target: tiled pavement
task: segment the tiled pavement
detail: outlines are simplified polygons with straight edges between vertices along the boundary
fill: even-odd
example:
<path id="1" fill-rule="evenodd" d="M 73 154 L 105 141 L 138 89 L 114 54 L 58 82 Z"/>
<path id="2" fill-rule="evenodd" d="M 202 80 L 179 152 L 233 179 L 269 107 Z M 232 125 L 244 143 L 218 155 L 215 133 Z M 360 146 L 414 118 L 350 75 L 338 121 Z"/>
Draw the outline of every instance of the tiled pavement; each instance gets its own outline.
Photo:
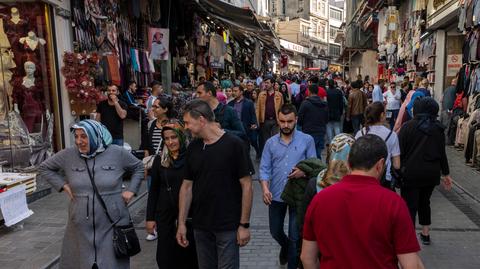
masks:
<path id="1" fill-rule="evenodd" d="M 422 246 L 421 255 L 426 267 L 439 269 L 446 268 L 480 268 L 480 220 L 478 212 L 480 205 L 475 199 L 480 197 L 480 173 L 464 165 L 460 152 L 450 149 L 448 151 L 451 167 L 452 175 L 459 186 L 456 186 L 452 192 L 447 193 L 439 188 L 434 192 L 432 199 L 432 246 Z M 35 214 L 25 221 L 23 229 L 15 230 L 0 228 L 0 268 L 4 269 L 17 268 L 43 268 L 58 256 L 60 250 L 66 215 L 67 201 L 63 194 L 54 193 L 29 205 Z M 268 210 L 261 200 L 259 183 L 255 182 L 254 204 L 251 223 L 252 240 L 247 246 L 241 249 L 241 269 L 261 268 L 263 269 L 284 268 L 278 264 L 278 254 L 279 248 L 270 236 L 268 226 Z M 144 197 L 135 205 L 134 218 L 142 245 L 142 252 L 132 259 L 132 268 L 156 268 L 155 259 L 156 242 L 144 242 L 145 234 L 143 219 L 145 202 Z M 467 195 L 462 189 L 467 190 Z"/>

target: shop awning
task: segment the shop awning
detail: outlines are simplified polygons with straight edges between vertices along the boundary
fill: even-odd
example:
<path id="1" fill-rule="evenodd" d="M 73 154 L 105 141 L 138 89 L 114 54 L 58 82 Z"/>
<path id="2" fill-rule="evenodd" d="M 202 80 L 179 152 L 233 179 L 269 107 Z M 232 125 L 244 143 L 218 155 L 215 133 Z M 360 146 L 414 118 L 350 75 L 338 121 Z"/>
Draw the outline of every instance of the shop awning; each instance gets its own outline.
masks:
<path id="1" fill-rule="evenodd" d="M 227 25 L 230 31 L 245 34 L 256 38 L 261 41 L 267 46 L 280 52 L 280 45 L 278 39 L 269 26 L 265 23 L 259 21 L 253 11 L 247 8 L 241 8 L 216 0 L 196 0 L 197 3 L 202 9 L 213 17 L 220 20 Z"/>

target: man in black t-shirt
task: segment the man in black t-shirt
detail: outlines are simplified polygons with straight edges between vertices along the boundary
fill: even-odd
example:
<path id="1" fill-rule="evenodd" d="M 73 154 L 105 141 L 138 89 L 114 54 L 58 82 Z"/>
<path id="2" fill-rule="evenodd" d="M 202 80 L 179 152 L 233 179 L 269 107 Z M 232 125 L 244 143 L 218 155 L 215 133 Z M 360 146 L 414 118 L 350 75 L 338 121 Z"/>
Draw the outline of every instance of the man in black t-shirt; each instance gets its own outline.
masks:
<path id="1" fill-rule="evenodd" d="M 111 134 L 113 139 L 112 144 L 123 146 L 124 142 L 123 135 L 123 119 L 125 119 L 127 115 L 127 105 L 122 101 L 118 99 L 119 92 L 117 85 L 110 85 L 107 89 L 108 99 L 101 102 L 97 105 L 97 109 L 96 120 L 100 122 L 105 125 Z"/>
<path id="2" fill-rule="evenodd" d="M 228 133 L 221 129 L 215 121 L 214 113 L 207 102 L 200 100 L 194 100 L 186 106 L 184 116 L 185 127 L 198 139 L 191 142 L 186 153 L 185 176 L 180 192 L 177 240 L 181 246 L 186 247 L 189 243 L 186 236 L 187 231 L 185 223 L 191 204 L 195 240 L 199 261 L 199 269 L 222 268 L 239 268 L 239 246 L 245 246 L 250 238 L 249 223 L 253 194 L 251 177 L 249 172 L 248 157 L 243 141 L 235 135 Z M 223 248 L 222 252 L 217 252 L 217 248 Z"/>

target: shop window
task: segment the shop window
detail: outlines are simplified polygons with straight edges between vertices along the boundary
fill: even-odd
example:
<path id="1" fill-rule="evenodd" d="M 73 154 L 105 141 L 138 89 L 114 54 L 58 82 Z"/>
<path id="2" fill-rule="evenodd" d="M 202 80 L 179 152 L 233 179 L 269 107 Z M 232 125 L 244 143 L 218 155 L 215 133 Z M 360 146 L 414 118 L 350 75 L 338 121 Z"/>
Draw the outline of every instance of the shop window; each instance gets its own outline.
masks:
<path id="1" fill-rule="evenodd" d="M 51 36 L 50 14 L 47 4 L 38 3 L 19 3 L 5 4 L 0 7 L 0 143 L 0 161 L 5 160 L 13 166 L 34 164 L 43 161 L 42 157 L 36 160 L 30 160 L 38 150 L 42 150 L 46 153 L 44 146 L 50 143 L 53 126 L 53 119 L 50 113 L 54 110 L 52 103 L 54 99 L 52 94 L 56 88 Z"/>

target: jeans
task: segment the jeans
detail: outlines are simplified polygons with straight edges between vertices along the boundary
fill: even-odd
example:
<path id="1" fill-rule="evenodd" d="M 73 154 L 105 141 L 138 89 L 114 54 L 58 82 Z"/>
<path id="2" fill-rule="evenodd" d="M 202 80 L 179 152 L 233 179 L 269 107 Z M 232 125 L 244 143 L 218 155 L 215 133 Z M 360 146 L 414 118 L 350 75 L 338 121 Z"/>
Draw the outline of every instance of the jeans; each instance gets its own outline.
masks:
<path id="1" fill-rule="evenodd" d="M 358 114 L 360 115 L 352 115 L 351 118 L 354 134 L 354 135 L 359 131 L 361 126 L 363 122 L 363 114 Z"/>
<path id="2" fill-rule="evenodd" d="M 406 187 L 401 189 L 401 195 L 406 202 L 414 225 L 415 227 L 417 211 L 418 211 L 419 220 L 419 224 L 425 226 L 431 224 L 431 217 L 430 198 L 435 186 L 429 186 L 425 187 Z"/>
<path id="3" fill-rule="evenodd" d="M 395 125 L 395 123 L 399 113 L 399 109 L 395 110 L 387 110 L 387 114 L 389 112 L 391 112 L 392 115 L 391 116 L 389 119 L 386 119 L 389 121 L 390 129 L 393 129 Z"/>
<path id="4" fill-rule="evenodd" d="M 295 208 L 289 207 L 285 202 L 272 201 L 269 207 L 269 220 L 270 232 L 273 238 L 279 243 L 281 247 L 288 248 L 288 269 L 296 269 L 298 264 L 298 255 L 297 250 L 299 246 L 300 241 L 299 230 L 297 226 L 296 216 L 296 212 Z M 287 210 L 288 207 L 289 215 L 288 238 L 284 231 L 284 222 Z"/>
<path id="5" fill-rule="evenodd" d="M 124 143 L 124 139 L 123 138 L 121 139 L 114 139 L 112 140 L 112 144 L 118 145 L 122 147 L 123 147 Z"/>
<path id="6" fill-rule="evenodd" d="M 332 140 L 334 137 L 342 132 L 342 122 L 340 121 L 329 121 L 327 124 L 327 130 L 326 128 L 327 138 L 327 144 L 330 144 Z"/>
<path id="7" fill-rule="evenodd" d="M 322 134 L 309 134 L 313 137 L 315 145 L 317 158 L 321 159 L 321 154 L 324 148 L 325 144 L 324 139 L 325 139 L 325 135 L 324 133 Z"/>
<path id="8" fill-rule="evenodd" d="M 248 130 L 247 133 L 248 138 L 251 146 L 255 149 L 256 155 L 259 156 L 261 155 L 261 152 L 259 146 L 259 141 L 258 130 Z"/>
<path id="9" fill-rule="evenodd" d="M 194 234 L 197 251 L 199 269 L 240 269 L 239 247 L 237 243 L 237 230 L 227 231 L 218 231 L 218 232 L 194 229 Z"/>

